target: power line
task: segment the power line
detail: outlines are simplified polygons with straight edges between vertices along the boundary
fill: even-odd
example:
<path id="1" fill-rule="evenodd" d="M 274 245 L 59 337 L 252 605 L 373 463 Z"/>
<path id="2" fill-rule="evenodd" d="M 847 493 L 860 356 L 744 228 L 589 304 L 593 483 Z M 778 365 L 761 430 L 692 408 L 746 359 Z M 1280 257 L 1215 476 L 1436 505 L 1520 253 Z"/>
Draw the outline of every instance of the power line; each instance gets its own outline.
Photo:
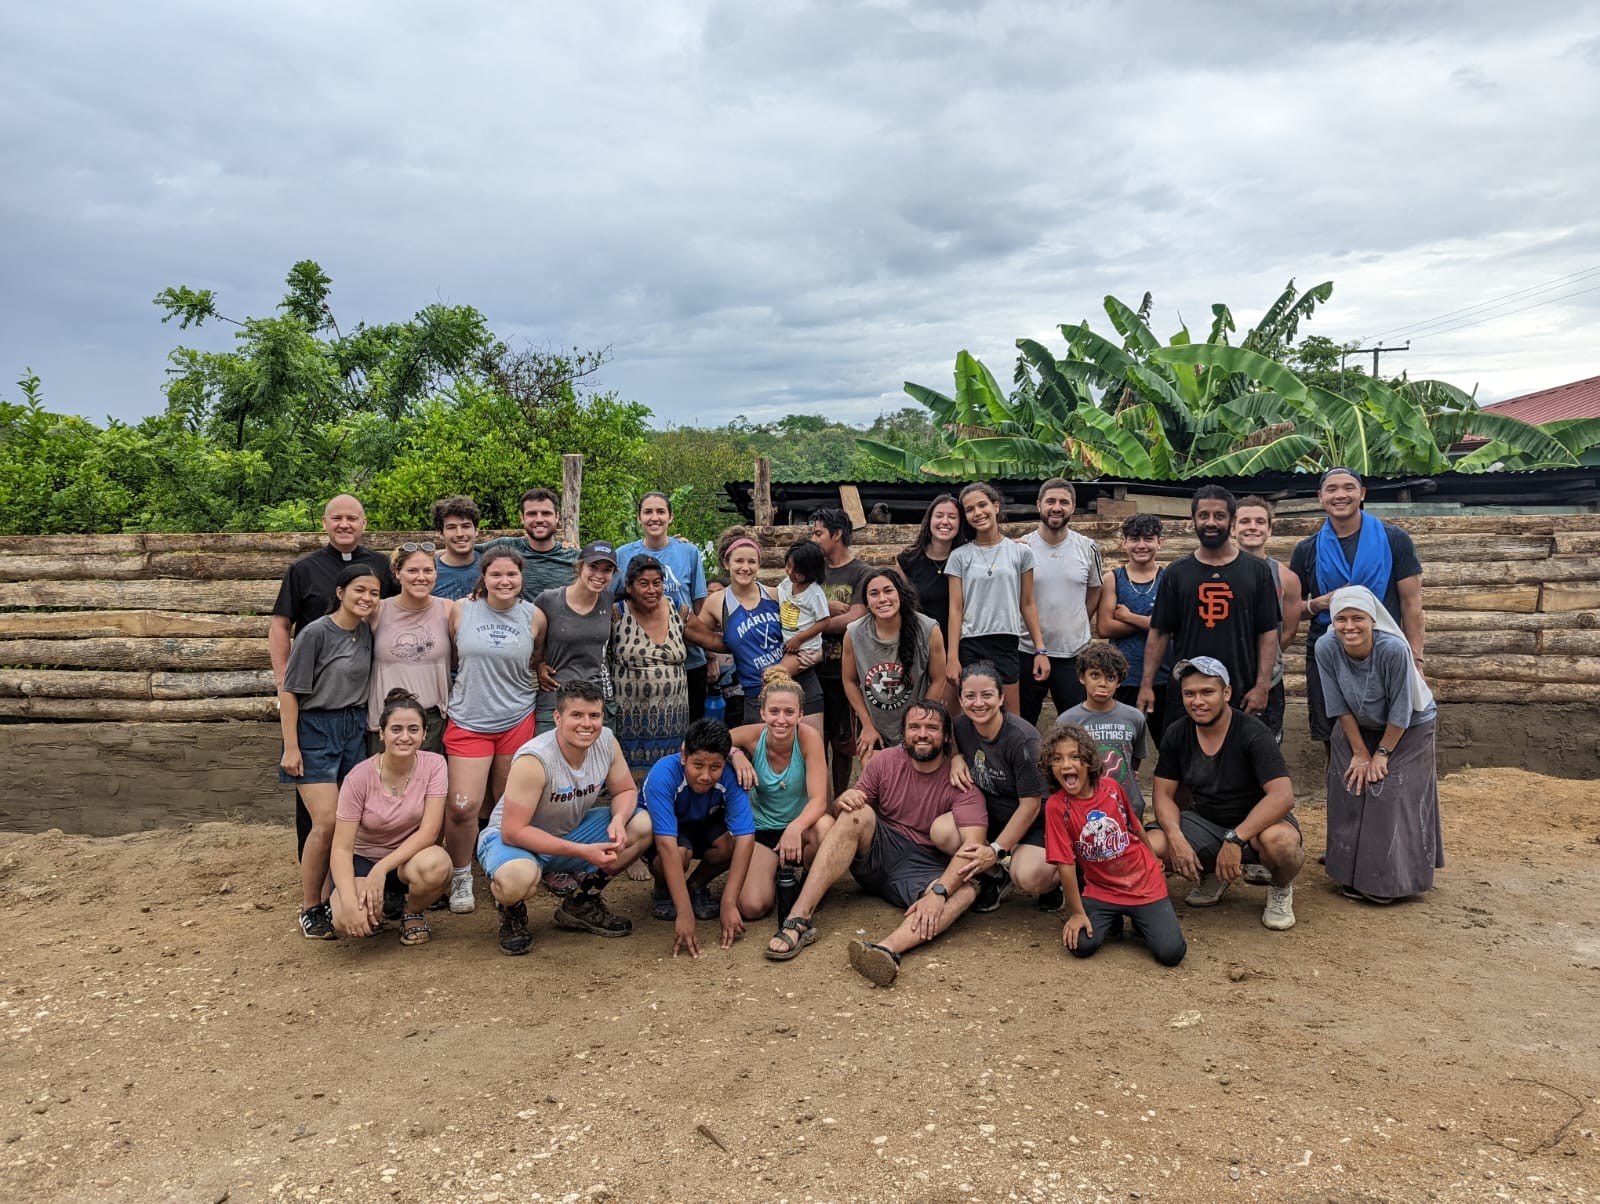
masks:
<path id="1" fill-rule="evenodd" d="M 1415 338 L 1419 341 L 1470 328 L 1547 305 L 1595 292 L 1600 290 L 1600 283 L 1587 288 L 1553 297 L 1547 298 L 1510 310 L 1428 332 Z"/>
<path id="2" fill-rule="evenodd" d="M 1595 265 L 1553 280 L 1512 292 L 1495 299 L 1479 303 L 1442 314 L 1435 317 L 1382 331 L 1368 338 L 1378 341 L 1387 336 L 1407 332 L 1416 332 L 1425 327 L 1431 326 L 1484 309 L 1496 307 L 1507 302 L 1520 299 L 1571 283 L 1600 271 L 1600 265 Z"/>

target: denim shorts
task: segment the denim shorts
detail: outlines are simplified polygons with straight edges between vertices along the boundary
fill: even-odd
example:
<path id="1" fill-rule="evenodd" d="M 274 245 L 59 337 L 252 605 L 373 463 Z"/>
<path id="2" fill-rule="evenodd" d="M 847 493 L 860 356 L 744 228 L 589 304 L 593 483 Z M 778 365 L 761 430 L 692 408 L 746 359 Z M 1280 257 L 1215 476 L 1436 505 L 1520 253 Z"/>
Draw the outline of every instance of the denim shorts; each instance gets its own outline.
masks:
<path id="1" fill-rule="evenodd" d="M 297 734 L 302 760 L 302 776 L 292 777 L 279 768 L 279 783 L 293 785 L 320 784 L 342 784 L 344 779 L 366 756 L 366 707 L 362 705 L 338 710 L 309 709 L 299 712 Z"/>
<path id="2" fill-rule="evenodd" d="M 480 834 L 477 844 L 477 857 L 487 877 L 492 880 L 499 869 L 516 860 L 530 859 L 536 861 L 544 872 L 586 873 L 596 867 L 578 857 L 538 854 L 522 847 L 505 844 L 499 827 L 489 827 Z M 595 807 L 586 812 L 575 828 L 562 835 L 563 839 L 577 843 L 600 843 L 607 839 L 612 813 L 609 807 Z"/>

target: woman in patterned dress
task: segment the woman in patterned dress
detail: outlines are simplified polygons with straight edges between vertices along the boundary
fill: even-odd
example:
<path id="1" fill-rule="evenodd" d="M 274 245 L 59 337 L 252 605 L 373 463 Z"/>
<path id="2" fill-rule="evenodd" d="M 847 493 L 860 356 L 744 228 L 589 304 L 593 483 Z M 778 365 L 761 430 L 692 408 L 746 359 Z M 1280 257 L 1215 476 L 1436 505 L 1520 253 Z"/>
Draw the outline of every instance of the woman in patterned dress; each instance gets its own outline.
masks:
<path id="1" fill-rule="evenodd" d="M 614 732 L 636 779 L 641 781 L 655 761 L 678 750 L 689 722 L 688 683 L 685 662 L 687 652 L 684 617 L 665 596 L 665 575 L 660 561 L 642 553 L 630 559 L 613 618 L 610 646 L 611 668 L 617 710 Z"/>

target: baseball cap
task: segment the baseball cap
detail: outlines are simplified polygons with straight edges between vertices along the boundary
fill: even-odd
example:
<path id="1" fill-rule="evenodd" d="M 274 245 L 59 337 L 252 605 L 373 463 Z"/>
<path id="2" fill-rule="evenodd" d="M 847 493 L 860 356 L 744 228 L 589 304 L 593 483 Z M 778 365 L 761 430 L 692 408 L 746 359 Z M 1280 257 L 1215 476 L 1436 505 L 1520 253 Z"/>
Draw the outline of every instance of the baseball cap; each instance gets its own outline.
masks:
<path id="1" fill-rule="evenodd" d="M 583 547 L 579 554 L 579 560 L 585 564 L 609 563 L 614 569 L 618 567 L 617 557 L 613 545 L 605 541 L 592 541 Z"/>
<path id="2" fill-rule="evenodd" d="M 1180 681 L 1189 674 L 1196 673 L 1220 679 L 1225 686 L 1232 686 L 1228 669 L 1217 659 L 1207 656 L 1201 656 L 1180 661 L 1174 667 L 1171 675 L 1173 680 Z"/>

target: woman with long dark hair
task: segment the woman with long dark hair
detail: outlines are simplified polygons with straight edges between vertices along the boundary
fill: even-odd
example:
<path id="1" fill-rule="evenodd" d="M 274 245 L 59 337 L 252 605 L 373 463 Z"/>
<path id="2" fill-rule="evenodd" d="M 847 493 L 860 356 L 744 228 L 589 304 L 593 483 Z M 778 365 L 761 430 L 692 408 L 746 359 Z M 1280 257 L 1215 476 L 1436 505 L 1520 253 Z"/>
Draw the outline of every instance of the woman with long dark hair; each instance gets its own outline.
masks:
<path id="1" fill-rule="evenodd" d="M 878 749 L 898 747 L 903 739 L 903 716 L 912 703 L 926 696 L 942 701 L 946 690 L 944 637 L 935 622 L 917 609 L 915 591 L 896 570 L 880 567 L 865 578 L 864 589 L 868 613 L 847 626 L 843 644 L 843 685 L 862 727 L 856 752 L 864 764 Z"/>
<path id="2" fill-rule="evenodd" d="M 970 541 L 970 532 L 957 497 L 945 492 L 935 497 L 926 510 L 913 543 L 896 556 L 897 565 L 916 594 L 918 609 L 935 623 L 949 639 L 944 627 L 949 618 L 949 585 L 945 570 L 952 550 Z"/>

